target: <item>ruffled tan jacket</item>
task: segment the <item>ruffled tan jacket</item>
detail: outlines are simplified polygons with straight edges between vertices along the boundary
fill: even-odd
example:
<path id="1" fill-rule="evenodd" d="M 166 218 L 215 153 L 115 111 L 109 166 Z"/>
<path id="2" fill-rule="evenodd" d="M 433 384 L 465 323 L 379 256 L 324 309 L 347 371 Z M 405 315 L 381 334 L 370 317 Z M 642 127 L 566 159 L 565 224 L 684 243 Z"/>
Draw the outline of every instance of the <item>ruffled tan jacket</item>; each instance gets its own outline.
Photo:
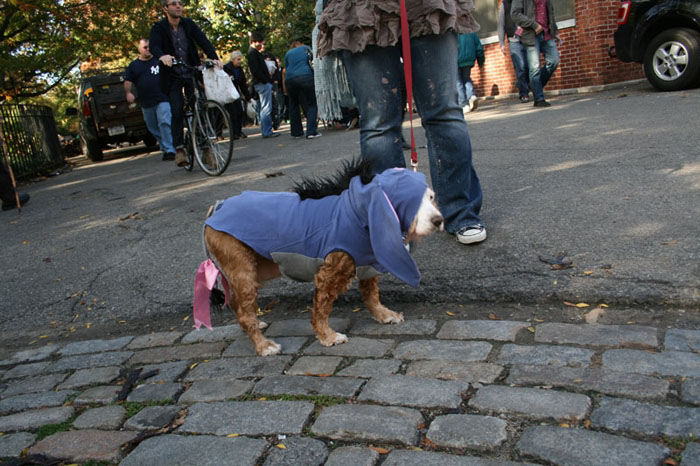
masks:
<path id="1" fill-rule="evenodd" d="M 319 19 L 318 56 L 322 57 L 333 51 L 348 50 L 354 53 L 363 51 L 367 45 L 375 45 L 383 47 L 392 46 L 399 42 L 401 34 L 399 0 L 330 0 Z M 473 0 L 406 0 L 407 15 L 409 23 L 410 37 L 418 37 L 434 34 L 441 34 L 451 30 L 457 33 L 468 33 L 478 31 L 480 27 L 472 15 L 474 8 Z"/>

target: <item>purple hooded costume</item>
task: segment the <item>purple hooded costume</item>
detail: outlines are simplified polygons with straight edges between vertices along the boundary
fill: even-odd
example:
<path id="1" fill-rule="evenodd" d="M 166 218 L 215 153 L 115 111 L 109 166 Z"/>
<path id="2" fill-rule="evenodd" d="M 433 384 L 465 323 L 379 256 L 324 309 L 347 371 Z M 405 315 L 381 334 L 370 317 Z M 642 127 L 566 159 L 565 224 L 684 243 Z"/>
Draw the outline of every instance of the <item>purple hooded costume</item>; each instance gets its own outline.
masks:
<path id="1" fill-rule="evenodd" d="M 318 199 L 301 200 L 297 193 L 262 192 L 246 191 L 219 204 L 205 224 L 212 228 L 229 234 L 246 244 L 262 256 L 277 263 L 285 276 L 301 281 L 311 281 L 327 255 L 335 251 L 344 251 L 354 259 L 358 278 L 367 278 L 379 272 L 388 272 L 415 288 L 421 279 L 418 268 L 404 245 L 402 237 L 408 230 L 420 207 L 427 185 L 424 174 L 402 169 L 389 169 L 375 176 L 370 183 L 363 185 L 358 176 L 352 179 L 348 189 L 339 194 Z"/>

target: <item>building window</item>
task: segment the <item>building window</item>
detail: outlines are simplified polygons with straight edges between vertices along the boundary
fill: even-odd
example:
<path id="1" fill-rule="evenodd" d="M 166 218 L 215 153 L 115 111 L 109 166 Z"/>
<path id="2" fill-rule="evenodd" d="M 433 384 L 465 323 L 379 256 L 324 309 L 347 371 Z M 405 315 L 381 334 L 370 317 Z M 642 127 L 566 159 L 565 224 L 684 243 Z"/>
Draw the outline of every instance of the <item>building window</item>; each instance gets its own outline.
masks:
<path id="1" fill-rule="evenodd" d="M 497 35 L 498 8 L 500 4 L 500 0 L 474 0 L 475 8 L 475 17 L 481 28 L 478 34 L 481 39 Z M 575 17 L 575 0 L 553 0 L 554 10 L 557 22 L 574 19 Z"/>

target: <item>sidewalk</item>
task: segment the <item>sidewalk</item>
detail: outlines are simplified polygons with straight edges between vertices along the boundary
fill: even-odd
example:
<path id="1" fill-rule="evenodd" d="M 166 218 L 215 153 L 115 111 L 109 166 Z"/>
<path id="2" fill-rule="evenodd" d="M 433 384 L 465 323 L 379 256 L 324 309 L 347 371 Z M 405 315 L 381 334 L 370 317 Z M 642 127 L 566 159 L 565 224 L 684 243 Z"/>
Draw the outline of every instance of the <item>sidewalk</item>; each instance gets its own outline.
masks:
<path id="1" fill-rule="evenodd" d="M 18 352 L 0 366 L 0 457 L 19 458 L 27 448 L 24 465 L 50 459 L 72 463 L 95 461 L 133 465 L 157 464 L 238 465 L 266 464 L 401 465 L 514 464 L 657 465 L 669 458 L 686 465 L 700 464 L 700 331 L 635 325 L 599 325 L 558 323 L 545 321 L 463 320 L 446 314 L 438 319 L 416 318 L 397 325 L 380 325 L 351 310 L 331 319 L 333 329 L 348 333 L 350 342 L 326 349 L 316 342 L 307 319 L 274 320 L 265 333 L 283 346 L 282 356 L 255 357 L 250 342 L 237 325 L 187 332 L 176 331 L 46 346 Z"/>

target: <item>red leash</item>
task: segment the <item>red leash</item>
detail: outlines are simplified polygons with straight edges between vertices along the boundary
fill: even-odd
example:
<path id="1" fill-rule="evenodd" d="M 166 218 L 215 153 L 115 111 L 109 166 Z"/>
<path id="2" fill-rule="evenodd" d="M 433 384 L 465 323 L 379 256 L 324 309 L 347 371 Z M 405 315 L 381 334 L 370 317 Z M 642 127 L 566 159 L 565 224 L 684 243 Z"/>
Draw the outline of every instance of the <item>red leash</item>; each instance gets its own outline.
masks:
<path id="1" fill-rule="evenodd" d="M 415 143 L 412 116 L 413 103 L 412 102 L 412 71 L 410 44 L 410 35 L 406 9 L 405 0 L 400 0 L 400 6 L 401 28 L 403 60 L 405 80 L 407 96 L 407 102 L 409 114 L 411 149 L 411 167 L 415 172 L 417 170 L 418 160 Z"/>

